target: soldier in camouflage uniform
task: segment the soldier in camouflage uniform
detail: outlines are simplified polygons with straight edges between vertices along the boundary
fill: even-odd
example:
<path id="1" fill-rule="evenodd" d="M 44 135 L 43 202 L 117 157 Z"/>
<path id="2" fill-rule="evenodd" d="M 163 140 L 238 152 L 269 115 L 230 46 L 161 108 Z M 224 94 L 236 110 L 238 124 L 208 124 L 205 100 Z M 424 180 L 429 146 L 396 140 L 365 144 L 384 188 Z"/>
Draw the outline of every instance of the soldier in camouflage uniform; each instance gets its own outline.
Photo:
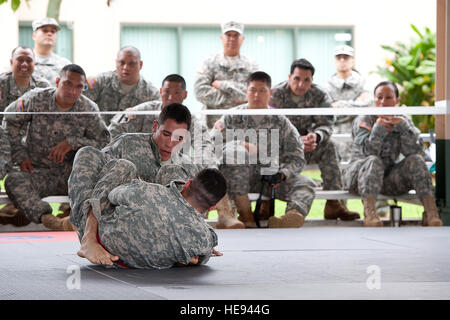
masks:
<path id="1" fill-rule="evenodd" d="M 282 173 L 282 183 L 275 188 L 275 197 L 288 202 L 285 215 L 280 218 L 274 217 L 269 217 L 269 228 L 302 227 L 305 217 L 308 213 L 315 195 L 314 183 L 311 179 L 299 175 L 306 162 L 303 151 L 303 143 L 296 129 L 285 116 L 247 115 L 226 115 L 217 121 L 212 133 L 216 138 L 217 134 L 224 142 L 224 153 L 220 168 L 227 180 L 229 197 L 235 202 L 240 215 L 238 219 L 248 227 L 255 226 L 248 196 L 249 192 L 260 192 L 262 183 L 261 176 L 274 174 L 274 170 Z M 248 103 L 234 108 L 235 110 L 258 109 L 267 109 L 271 93 L 271 77 L 262 71 L 251 74 L 248 81 L 247 94 Z M 241 138 L 235 136 L 231 142 L 227 137 L 231 134 L 236 134 L 238 130 L 245 130 L 250 135 Z M 221 211 L 230 211 L 225 203 L 219 207 L 220 202 L 217 206 L 219 213 L 219 224 L 227 225 L 221 221 Z M 248 130 L 255 130 L 259 137 L 258 142 L 254 139 L 248 138 L 251 134 Z M 270 159 L 262 159 L 263 155 L 269 155 L 270 150 Z M 264 188 L 267 196 L 268 188 Z M 278 157 L 273 152 L 278 152 Z M 262 136 L 263 132 L 266 136 Z"/>
<path id="2" fill-rule="evenodd" d="M 83 69 L 76 65 L 67 65 L 62 70 L 56 81 L 57 88 L 37 88 L 27 93 L 7 107 L 6 112 L 34 112 L 38 114 L 7 114 L 4 119 L 6 125 L 5 129 L 11 145 L 11 157 L 14 163 L 20 165 L 20 171 L 10 172 L 5 180 L 5 187 L 8 195 L 12 202 L 30 220 L 36 223 L 43 223 L 46 227 L 56 230 L 62 230 L 70 227 L 67 220 L 57 218 L 52 215 L 52 207 L 46 202 L 40 200 L 44 197 L 54 195 L 67 195 L 67 180 L 71 171 L 73 159 L 77 150 L 82 147 L 90 145 L 100 148 L 106 145 L 110 139 L 109 133 L 104 122 L 98 114 L 81 114 L 74 116 L 63 112 L 99 112 L 98 108 L 93 102 L 81 95 L 86 78 Z M 53 115 L 42 115 L 41 112 L 60 112 Z M 25 145 L 21 142 L 26 134 Z"/>
<path id="3" fill-rule="evenodd" d="M 10 61 L 11 67 L 11 71 L 0 74 L 0 111 L 4 111 L 7 106 L 28 91 L 38 87 L 44 88 L 51 85 L 45 78 L 38 78 L 33 75 L 35 64 L 35 57 L 32 49 L 24 46 L 20 46 L 13 49 Z M 11 219 L 1 219 L 1 223 L 7 224 L 11 223 L 17 226 L 30 223 L 26 219 L 13 204 L 9 203 L 0 210 L 0 215 Z M 0 153 L 0 167 L 2 174 L 2 179 L 11 166 L 10 161 L 10 146 L 6 135 L 2 130 L 2 150 Z M 0 122 L 3 118 L 3 115 L 0 115 Z"/>
<path id="4" fill-rule="evenodd" d="M 423 146 L 420 136 L 420 132 L 413 124 L 411 120 L 404 116 L 376 115 L 358 116 L 353 123 L 352 136 L 353 140 L 351 162 L 344 175 L 345 184 L 347 189 L 362 196 L 364 207 L 364 225 L 370 227 L 383 226 L 375 211 L 375 200 L 378 194 L 382 193 L 392 195 L 398 195 L 406 193 L 413 188 L 424 205 L 426 216 L 424 220 L 425 224 L 431 226 L 441 226 L 442 222 L 439 217 L 434 197 L 431 176 L 421 155 Z M 393 82 L 386 81 L 378 84 L 375 88 L 375 106 L 380 107 L 392 107 L 398 104 L 399 100 L 397 87 Z M 404 156 L 402 160 L 398 161 L 400 155 Z"/>
<path id="5" fill-rule="evenodd" d="M 224 52 L 217 53 L 205 61 L 199 71 L 194 87 L 196 99 L 203 104 L 206 109 L 228 109 L 246 102 L 246 96 L 245 92 L 246 86 L 246 81 L 249 75 L 258 69 L 258 65 L 239 52 L 244 40 L 244 25 L 233 21 L 222 24 L 221 38 L 224 49 Z M 220 117 L 215 115 L 207 115 L 207 127 L 212 128 L 214 124 Z"/>
<path id="6" fill-rule="evenodd" d="M 126 109 L 148 101 L 160 100 L 159 91 L 152 83 L 139 74 L 143 64 L 139 50 L 134 47 L 128 46 L 121 49 L 118 53 L 116 60 L 116 70 L 105 72 L 93 77 L 87 79 L 87 86 L 84 94 L 98 104 L 100 111 L 122 111 Z M 104 113 L 103 117 L 108 126 L 113 115 Z"/>
<path id="7" fill-rule="evenodd" d="M 35 57 L 32 49 L 27 47 L 19 46 L 13 50 L 10 62 L 11 66 L 11 71 L 0 74 L 0 111 L 4 111 L 7 106 L 28 91 L 37 87 L 42 88 L 49 87 L 50 83 L 46 79 L 37 77 L 33 74 L 35 67 Z M 0 122 L 3 118 L 3 115 L 0 115 Z"/>
<path id="8" fill-rule="evenodd" d="M 181 145 L 184 138 L 181 134 L 186 134 L 191 122 L 191 116 L 189 111 L 184 105 L 170 104 L 161 111 L 158 121 L 153 124 L 153 133 L 133 133 L 120 135 L 113 139 L 110 144 L 101 150 L 91 147 L 87 147 L 80 149 L 75 158 L 72 172 L 69 178 L 69 195 L 71 208 L 75 215 L 78 215 L 84 204 L 91 196 L 95 186 L 104 167 L 113 159 L 122 159 L 132 163 L 136 168 L 136 177 L 147 182 L 165 184 L 174 179 L 180 179 L 185 181 L 195 176 L 200 170 L 191 160 L 188 156 L 177 151 Z M 169 168 L 164 174 L 160 172 L 162 167 Z"/>
<path id="9" fill-rule="evenodd" d="M 89 198 L 84 203 L 83 208 L 71 214 L 71 220 L 77 228 L 81 246 L 77 254 L 93 263 L 119 267 L 144 269 L 151 268 L 162 269 L 172 267 L 176 265 L 205 264 L 213 253 L 217 253 L 214 249 L 218 242 L 217 235 L 200 215 L 216 203 L 226 193 L 226 181 L 217 169 L 207 169 L 200 172 L 194 179 L 186 184 L 182 181 L 173 181 L 165 186 L 146 182 L 136 178 L 136 167 L 129 161 L 122 159 L 112 159 L 103 168 Z M 76 185 L 84 184 L 74 176 L 71 181 Z"/>
<path id="10" fill-rule="evenodd" d="M 312 116 L 288 116 L 289 119 L 296 128 L 300 134 L 304 144 L 304 150 L 307 163 L 317 162 L 321 172 L 324 190 L 342 190 L 342 178 L 339 163 L 339 158 L 334 141 L 330 139 L 332 132 L 333 117 L 329 116 Z M 282 82 L 274 87 L 272 97 L 270 104 L 273 108 L 310 108 L 331 107 L 331 100 L 327 93 L 319 87 L 313 83 L 314 68 L 310 62 L 305 59 L 294 60 L 291 66 L 289 80 Z M 351 212 L 342 204 L 336 200 L 328 200 L 325 206 L 324 215 L 325 219 L 332 219 L 353 220 L 359 218 L 359 214 L 355 212 Z"/>
<path id="11" fill-rule="evenodd" d="M 55 86 L 57 77 L 58 77 L 61 70 L 64 66 L 71 63 L 69 60 L 54 53 L 53 51 L 56 45 L 57 37 L 57 33 L 60 29 L 60 27 L 56 20 L 52 18 L 45 18 L 43 19 L 35 20 L 32 24 L 33 32 L 32 37 L 35 44 L 34 49 L 36 61 L 35 64 L 35 76 L 44 78 L 48 80 L 52 86 Z"/>
<path id="12" fill-rule="evenodd" d="M 112 136 L 115 137 L 123 133 L 148 133 L 152 132 L 153 122 L 158 119 L 158 115 L 140 115 L 133 112 L 162 110 L 162 108 L 172 103 L 176 103 L 181 104 L 187 96 L 186 85 L 184 78 L 176 74 L 171 74 L 164 78 L 160 91 L 161 101 L 148 101 L 131 108 L 126 109 L 127 114 L 118 114 L 113 117 L 108 128 Z M 209 136 L 208 129 L 202 122 L 192 116 L 190 130 L 190 142 L 193 149 L 193 155 L 194 163 L 209 166 L 217 167 L 217 160 L 214 154 L 214 146 Z"/>
<path id="13" fill-rule="evenodd" d="M 355 64 L 354 57 L 354 51 L 352 47 L 346 45 L 342 45 L 335 48 L 334 59 L 337 73 L 330 78 L 326 84 L 325 89 L 332 99 L 332 107 L 339 108 L 362 107 L 366 107 L 370 105 L 371 101 L 369 93 L 365 86 L 365 80 L 358 72 L 353 69 Z M 342 115 L 337 116 L 333 128 L 333 133 L 344 134 L 350 134 L 352 130 L 352 123 L 356 116 L 349 115 Z M 349 161 L 351 150 L 351 141 L 347 142 L 336 142 L 341 161 Z"/>

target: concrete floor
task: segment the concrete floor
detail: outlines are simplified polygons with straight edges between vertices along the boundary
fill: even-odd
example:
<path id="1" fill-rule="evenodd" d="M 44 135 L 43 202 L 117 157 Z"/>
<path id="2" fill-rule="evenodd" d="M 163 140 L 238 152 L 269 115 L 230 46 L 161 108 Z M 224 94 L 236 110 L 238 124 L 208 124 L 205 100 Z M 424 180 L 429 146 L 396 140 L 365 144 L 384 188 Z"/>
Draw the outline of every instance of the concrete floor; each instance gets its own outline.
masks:
<path id="1" fill-rule="evenodd" d="M 37 299 L 62 300 L 98 300 L 122 299 L 141 300 L 258 300 L 351 299 L 355 300 L 390 299 L 450 299 L 450 227 L 432 228 L 410 226 L 401 228 L 317 227 L 308 227 L 297 229 L 271 229 L 217 230 L 219 237 L 218 250 L 225 254 L 221 257 L 212 257 L 207 265 L 198 267 L 174 268 L 166 270 L 117 270 L 93 265 L 75 254 L 80 245 L 74 232 L 48 232 L 0 233 L 0 300 L 33 300 Z"/>

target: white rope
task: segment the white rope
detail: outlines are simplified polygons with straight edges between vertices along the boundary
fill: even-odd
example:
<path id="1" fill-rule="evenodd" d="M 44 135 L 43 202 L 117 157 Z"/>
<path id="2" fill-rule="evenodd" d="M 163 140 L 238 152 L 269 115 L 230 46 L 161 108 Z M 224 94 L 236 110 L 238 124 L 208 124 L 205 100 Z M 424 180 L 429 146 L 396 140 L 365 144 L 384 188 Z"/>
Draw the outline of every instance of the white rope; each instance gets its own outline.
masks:
<path id="1" fill-rule="evenodd" d="M 448 104 L 440 101 L 438 106 L 426 107 L 377 107 L 345 108 L 300 108 L 280 109 L 276 108 L 262 109 L 246 109 L 242 110 L 230 109 L 198 110 L 191 110 L 191 114 L 208 115 L 300 115 L 386 115 L 441 115 L 450 114 L 450 103 Z M 20 114 L 24 115 L 31 114 L 72 114 L 76 115 L 85 114 L 99 114 L 106 115 L 123 114 L 146 115 L 158 115 L 160 110 L 152 111 L 110 111 L 88 112 L 73 112 L 69 111 L 65 112 L 0 112 L 1 115 L 14 114 Z"/>

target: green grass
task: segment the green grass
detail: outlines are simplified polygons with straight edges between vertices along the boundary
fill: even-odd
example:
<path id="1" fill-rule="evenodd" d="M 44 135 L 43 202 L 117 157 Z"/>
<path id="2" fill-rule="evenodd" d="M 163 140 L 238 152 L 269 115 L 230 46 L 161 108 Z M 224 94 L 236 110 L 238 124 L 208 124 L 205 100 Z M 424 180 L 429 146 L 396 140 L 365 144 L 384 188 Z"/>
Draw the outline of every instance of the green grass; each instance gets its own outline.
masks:
<path id="1" fill-rule="evenodd" d="M 421 219 L 423 212 L 423 206 L 411 204 L 410 203 L 398 202 L 398 205 L 402 207 L 402 218 L 412 218 Z M 324 218 L 324 209 L 326 201 L 325 199 L 318 199 L 314 200 L 309 213 L 306 219 Z M 361 200 L 357 199 L 352 199 L 347 201 L 347 208 L 351 211 L 358 212 L 363 219 L 363 205 Z M 280 200 L 276 200 L 275 205 L 275 216 L 279 217 L 283 215 L 285 211 L 286 207 L 286 202 Z M 315 180 L 321 180 L 320 171 L 318 170 L 309 170 L 302 172 L 302 175 L 306 176 Z M 208 219 L 217 219 L 217 212 L 218 211 L 214 210 L 209 212 Z M 256 204 L 254 201 L 252 204 L 252 209 L 254 209 Z M 390 199 L 389 203 L 394 203 Z"/>

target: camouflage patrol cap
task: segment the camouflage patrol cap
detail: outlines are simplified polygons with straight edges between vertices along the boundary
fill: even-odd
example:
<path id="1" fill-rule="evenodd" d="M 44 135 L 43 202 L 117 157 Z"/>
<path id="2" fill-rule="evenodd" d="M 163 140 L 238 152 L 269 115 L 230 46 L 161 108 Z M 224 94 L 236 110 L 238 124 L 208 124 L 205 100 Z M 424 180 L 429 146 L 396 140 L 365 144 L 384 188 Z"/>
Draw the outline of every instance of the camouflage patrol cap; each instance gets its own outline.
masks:
<path id="1" fill-rule="evenodd" d="M 39 28 L 47 25 L 51 25 L 56 27 L 57 31 L 58 31 L 61 29 L 59 25 L 55 19 L 53 18 L 44 18 L 42 19 L 38 19 L 34 21 L 33 21 L 32 25 L 33 31 L 34 32 Z"/>
<path id="2" fill-rule="evenodd" d="M 342 55 L 354 56 L 354 49 L 351 47 L 347 45 L 340 45 L 335 48 L 334 56 L 335 54 L 335 56 L 344 54 Z"/>
<path id="3" fill-rule="evenodd" d="M 239 34 L 243 34 L 244 30 L 244 25 L 241 23 L 233 21 L 229 21 L 222 24 L 222 33 L 224 34 L 229 31 L 235 31 L 239 33 Z"/>

